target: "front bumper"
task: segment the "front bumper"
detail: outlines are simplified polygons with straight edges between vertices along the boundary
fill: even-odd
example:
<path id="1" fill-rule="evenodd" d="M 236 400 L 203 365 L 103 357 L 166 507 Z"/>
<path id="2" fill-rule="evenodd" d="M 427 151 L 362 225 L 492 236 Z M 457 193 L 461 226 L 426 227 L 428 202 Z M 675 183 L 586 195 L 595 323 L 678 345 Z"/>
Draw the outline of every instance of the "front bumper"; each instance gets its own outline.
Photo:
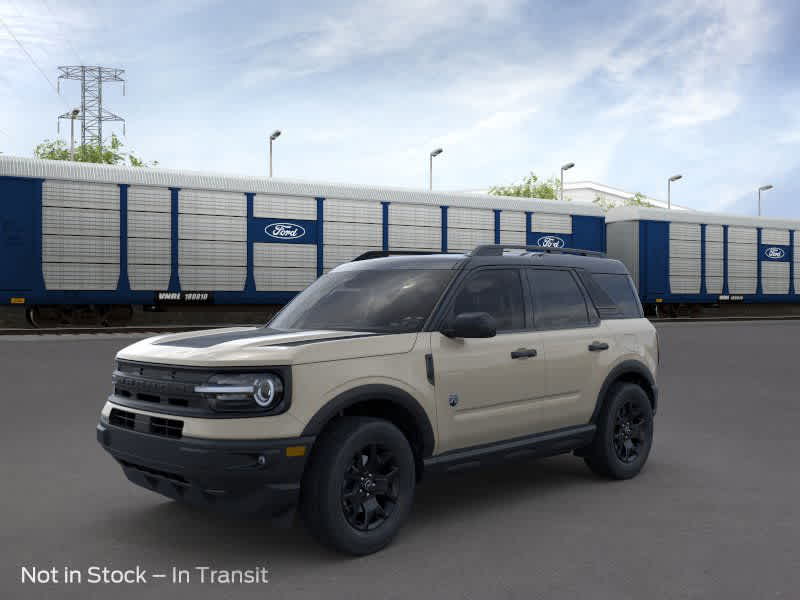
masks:
<path id="1" fill-rule="evenodd" d="M 222 511 L 247 514 L 258 513 L 277 516 L 292 512 L 298 500 L 303 470 L 315 438 L 310 436 L 288 439 L 262 440 L 214 440 L 190 438 L 173 439 L 111 425 L 102 417 L 97 427 L 97 440 L 119 463 L 130 481 L 147 489 L 190 504 Z"/>

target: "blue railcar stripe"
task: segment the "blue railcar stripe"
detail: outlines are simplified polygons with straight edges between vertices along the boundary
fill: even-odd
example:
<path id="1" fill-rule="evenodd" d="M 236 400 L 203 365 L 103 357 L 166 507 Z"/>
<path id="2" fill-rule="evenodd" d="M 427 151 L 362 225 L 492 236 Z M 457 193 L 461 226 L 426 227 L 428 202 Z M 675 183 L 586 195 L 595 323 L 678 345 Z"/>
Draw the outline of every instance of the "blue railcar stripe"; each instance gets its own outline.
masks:
<path id="1" fill-rule="evenodd" d="M 180 292 L 179 262 L 179 192 L 180 188 L 169 188 L 171 193 L 171 272 L 168 292 Z"/>
<path id="2" fill-rule="evenodd" d="M 501 244 L 501 238 L 500 228 L 501 222 L 501 209 L 494 209 L 494 240 L 495 244 Z"/>
<path id="3" fill-rule="evenodd" d="M 724 296 L 729 294 L 728 274 L 728 225 L 723 225 L 723 288 L 722 292 Z"/>
<path id="4" fill-rule="evenodd" d="M 128 192 L 129 184 L 120 184 L 119 225 L 119 269 L 120 267 L 117 289 L 121 292 L 126 293 L 130 291 L 130 287 L 128 269 Z"/>
<path id="5" fill-rule="evenodd" d="M 706 224 L 700 224 L 701 240 L 700 252 L 701 264 L 700 274 L 701 276 L 700 289 L 700 294 L 704 296 L 707 292 L 706 279 Z"/>
<path id="6" fill-rule="evenodd" d="M 43 294 L 46 290 L 43 269 L 43 186 L 44 180 L 38 179 L 34 181 L 35 213 L 33 233 L 33 251 L 38 264 L 36 268 L 35 281 L 34 289 L 38 288 Z"/>
<path id="7" fill-rule="evenodd" d="M 447 222 L 448 208 L 447 206 L 441 206 L 441 251 L 445 254 L 448 250 L 448 241 L 447 232 L 448 226 Z"/>
<path id="8" fill-rule="evenodd" d="M 323 274 L 324 260 L 324 198 L 316 197 L 317 207 L 317 277 L 321 276 Z"/>
<path id="9" fill-rule="evenodd" d="M 251 229 L 248 225 L 247 230 L 246 265 L 246 272 L 245 293 L 252 293 L 256 291 L 254 276 L 254 242 Z M 245 193 L 246 199 L 247 220 L 248 224 L 252 222 L 254 215 L 254 193 Z"/>
<path id="10" fill-rule="evenodd" d="M 525 241 L 526 245 L 535 245 L 535 241 L 532 240 L 532 212 L 526 210 L 525 217 L 525 227 L 526 231 L 525 236 Z"/>
<path id="11" fill-rule="evenodd" d="M 795 294 L 795 276 L 794 272 L 795 254 L 794 241 L 795 231 L 790 229 L 789 234 L 789 245 L 792 250 L 792 259 L 789 263 L 789 294 Z"/>
<path id="12" fill-rule="evenodd" d="M 757 279 L 756 294 L 760 296 L 763 292 L 762 279 L 762 263 L 760 254 L 760 250 L 762 242 L 762 228 L 758 227 L 757 230 Z"/>
<path id="13" fill-rule="evenodd" d="M 383 201 L 385 202 L 381 202 L 382 206 L 382 247 L 383 251 L 389 251 L 389 206 L 390 202 Z"/>

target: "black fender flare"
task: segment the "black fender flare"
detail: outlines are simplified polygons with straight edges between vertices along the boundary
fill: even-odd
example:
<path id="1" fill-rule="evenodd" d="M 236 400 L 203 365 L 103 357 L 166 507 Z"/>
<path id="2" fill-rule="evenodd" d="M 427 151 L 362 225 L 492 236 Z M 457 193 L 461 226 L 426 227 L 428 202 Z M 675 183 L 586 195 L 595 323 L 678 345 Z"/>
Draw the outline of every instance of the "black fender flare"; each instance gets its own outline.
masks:
<path id="1" fill-rule="evenodd" d="M 649 389 L 644 389 L 651 401 L 654 415 L 656 413 L 658 402 L 658 388 L 655 382 L 655 379 L 649 368 L 641 362 L 636 360 L 625 360 L 613 368 L 607 376 L 602 385 L 596 401 L 596 405 L 591 417 L 590 423 L 596 423 L 598 417 L 604 400 L 609 389 L 617 380 L 624 379 L 626 375 L 634 375 L 643 379 L 647 382 Z"/>
<path id="2" fill-rule="evenodd" d="M 419 434 L 422 444 L 422 458 L 428 457 L 432 455 L 435 444 L 434 432 L 431 422 L 421 404 L 408 392 L 393 386 L 382 384 L 367 384 L 350 389 L 333 398 L 314 414 L 302 432 L 302 436 L 318 436 L 329 422 L 339 413 L 349 407 L 364 401 L 383 401 L 393 404 L 402 409 L 410 415 Z"/>

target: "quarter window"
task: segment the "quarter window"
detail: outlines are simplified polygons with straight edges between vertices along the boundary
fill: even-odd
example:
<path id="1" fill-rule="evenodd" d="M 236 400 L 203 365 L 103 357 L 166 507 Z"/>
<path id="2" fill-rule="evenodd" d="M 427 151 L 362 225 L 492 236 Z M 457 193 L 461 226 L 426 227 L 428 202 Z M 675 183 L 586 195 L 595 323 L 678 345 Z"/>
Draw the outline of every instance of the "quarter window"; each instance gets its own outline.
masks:
<path id="1" fill-rule="evenodd" d="M 593 277 L 596 282 L 613 301 L 619 312 L 618 318 L 641 318 L 643 315 L 641 306 L 637 295 L 630 277 L 626 274 L 612 274 L 594 273 Z"/>
<path id="2" fill-rule="evenodd" d="M 528 269 L 527 273 L 532 293 L 535 324 L 537 329 L 565 329 L 587 327 L 590 323 L 586 303 L 582 292 L 572 274 L 567 270 Z"/>
<path id="3" fill-rule="evenodd" d="M 482 270 L 470 275 L 458 293 L 454 301 L 453 316 L 463 313 L 476 312 L 485 312 L 494 317 L 498 331 L 522 330 L 525 325 L 523 291 L 518 270 L 512 269 L 494 269 L 492 270 Z"/>

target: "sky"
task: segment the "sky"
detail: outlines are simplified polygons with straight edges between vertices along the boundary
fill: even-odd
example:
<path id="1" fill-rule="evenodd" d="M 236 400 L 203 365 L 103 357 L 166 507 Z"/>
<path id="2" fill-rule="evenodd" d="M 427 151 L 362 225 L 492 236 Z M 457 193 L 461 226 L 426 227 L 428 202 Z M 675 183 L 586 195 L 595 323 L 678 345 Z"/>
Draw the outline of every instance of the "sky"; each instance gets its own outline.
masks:
<path id="1" fill-rule="evenodd" d="M 161 167 L 258 175 L 267 173 L 267 137 L 276 128 L 284 132 L 274 145 L 275 177 L 421 188 L 428 186 L 428 152 L 440 146 L 445 151 L 434 160 L 434 189 L 477 190 L 518 181 L 531 170 L 544 178 L 557 174 L 562 163 L 576 162 L 566 180 L 594 181 L 664 200 L 667 177 L 680 172 L 684 177 L 672 187 L 672 202 L 699 210 L 756 214 L 756 188 L 767 183 L 776 187 L 763 195 L 764 216 L 800 218 L 800 44 L 793 25 L 800 19 L 800 4 L 792 1 L 714 0 L 521 2 L 513 0 L 418 0 L 357 2 L 172 0 L 127 2 L 103 0 L 0 0 L 0 153 L 29 156 L 38 142 L 56 137 L 57 116 L 79 103 L 79 82 L 63 81 L 60 97 L 54 89 L 60 65 L 92 64 L 126 69 L 126 96 L 118 83 L 104 87 L 105 108 L 127 119 L 125 145 L 147 160 L 158 160 Z M 61 139 L 69 135 L 68 123 L 62 123 Z"/>

